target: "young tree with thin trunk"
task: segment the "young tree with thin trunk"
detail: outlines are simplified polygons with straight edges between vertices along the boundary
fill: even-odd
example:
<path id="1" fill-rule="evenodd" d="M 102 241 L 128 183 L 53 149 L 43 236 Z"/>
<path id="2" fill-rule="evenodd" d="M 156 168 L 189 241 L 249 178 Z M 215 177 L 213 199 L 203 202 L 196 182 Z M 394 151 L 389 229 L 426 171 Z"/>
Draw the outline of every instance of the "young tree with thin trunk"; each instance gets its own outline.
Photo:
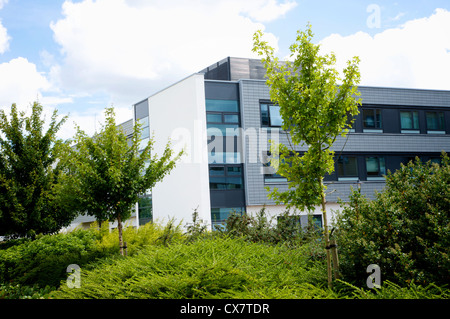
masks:
<path id="1" fill-rule="evenodd" d="M 118 225 L 120 252 L 123 256 L 123 239 L 122 234 L 123 222 L 129 218 L 133 209 L 138 201 L 139 195 L 144 193 L 151 188 L 174 168 L 183 151 L 175 155 L 168 142 L 161 157 L 157 158 L 157 154 L 152 154 L 153 144 L 153 138 L 143 150 L 139 150 L 140 138 L 140 126 L 136 123 L 130 142 L 115 122 L 113 108 L 106 108 L 106 123 L 102 128 L 101 132 L 92 137 L 88 137 L 83 131 L 78 128 L 75 141 L 77 145 L 72 149 L 68 150 L 66 160 L 69 164 L 71 171 L 67 178 L 67 193 L 74 202 L 80 212 L 95 216 L 100 221 L 112 221 L 117 220 Z"/>
<path id="2" fill-rule="evenodd" d="M 274 56 L 274 49 L 262 40 L 263 32 L 257 31 L 254 35 L 254 42 L 253 51 L 264 57 L 262 61 L 266 70 L 267 83 L 270 89 L 270 96 L 272 101 L 280 106 L 280 114 L 283 120 L 282 129 L 289 132 L 290 145 L 272 144 L 271 153 L 280 155 L 271 158 L 271 166 L 275 168 L 279 174 L 287 178 L 289 183 L 289 191 L 281 192 L 275 187 L 268 196 L 274 199 L 278 204 L 283 203 L 289 208 L 293 207 L 302 210 L 311 210 L 316 206 L 321 206 L 324 222 L 325 245 L 327 254 L 328 278 L 329 286 L 332 286 L 331 260 L 329 231 L 326 208 L 326 186 L 323 181 L 325 175 L 330 174 L 334 171 L 334 152 L 331 148 L 338 135 L 345 136 L 351 126 L 353 117 L 359 112 L 358 107 L 361 103 L 357 89 L 360 78 L 358 66 L 359 58 L 355 57 L 347 62 L 347 66 L 343 71 L 344 76 L 342 80 L 334 67 L 336 59 L 333 53 L 323 56 L 319 55 L 320 46 L 312 43 L 313 34 L 310 24 L 305 32 L 298 31 L 295 43 L 290 46 L 290 57 L 293 61 L 280 62 L 278 58 Z M 298 145 L 307 145 L 308 150 L 302 155 L 293 148 Z"/>

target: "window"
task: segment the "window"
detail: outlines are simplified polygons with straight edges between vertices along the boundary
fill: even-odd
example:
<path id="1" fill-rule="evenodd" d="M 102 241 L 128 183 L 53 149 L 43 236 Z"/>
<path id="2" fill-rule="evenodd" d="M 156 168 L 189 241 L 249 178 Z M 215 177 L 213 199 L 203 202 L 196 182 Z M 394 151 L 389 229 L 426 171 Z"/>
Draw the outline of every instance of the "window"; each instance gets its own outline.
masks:
<path id="1" fill-rule="evenodd" d="M 282 125 L 282 118 L 280 114 L 280 106 L 266 103 L 262 103 L 260 106 L 261 112 L 261 126 L 272 127 L 281 127 Z"/>
<path id="2" fill-rule="evenodd" d="M 264 181 L 265 184 L 270 184 L 285 183 L 287 182 L 287 178 L 282 176 L 281 175 L 276 173 L 275 168 L 271 167 L 270 160 L 268 163 L 264 163 L 263 165 Z"/>
<path id="3" fill-rule="evenodd" d="M 225 208 L 211 208 L 211 215 L 212 225 L 217 228 L 223 228 L 223 225 L 228 217 L 231 215 L 229 214 L 235 213 L 239 215 L 243 215 L 245 212 L 245 208 L 243 207 L 229 207 Z"/>
<path id="4" fill-rule="evenodd" d="M 381 110 L 379 109 L 364 109 L 363 112 L 363 126 L 364 132 L 374 132 L 372 133 L 378 132 L 382 132 L 382 123 Z"/>
<path id="5" fill-rule="evenodd" d="M 357 157 L 351 156 L 340 156 L 337 161 L 337 167 L 338 179 L 339 181 L 343 181 L 358 180 L 358 176 Z"/>
<path id="6" fill-rule="evenodd" d="M 206 99 L 205 101 L 206 111 L 209 112 L 239 112 L 239 105 L 238 101 L 234 100 L 218 100 Z"/>
<path id="7" fill-rule="evenodd" d="M 426 112 L 427 133 L 436 134 L 445 134 L 445 125 L 444 112 Z"/>
<path id="8" fill-rule="evenodd" d="M 227 130 L 230 135 L 234 135 L 239 136 L 239 130 L 235 130 L 240 127 L 239 122 L 239 108 L 238 101 L 232 100 L 216 100 L 206 99 L 207 122 L 208 136 L 212 136 L 216 134 L 214 129 L 220 130 L 222 136 L 227 136 Z"/>
<path id="9" fill-rule="evenodd" d="M 400 111 L 401 128 L 401 132 L 404 133 L 419 133 L 419 121 L 418 112 L 416 111 Z"/>
<path id="10" fill-rule="evenodd" d="M 385 161 L 384 157 L 366 157 L 366 162 L 367 180 L 384 180 L 384 175 L 386 174 Z"/>
<path id="11" fill-rule="evenodd" d="M 149 118 L 148 116 L 137 120 L 137 123 L 141 124 L 140 131 L 141 129 L 141 137 L 140 135 L 141 140 L 139 148 L 139 150 L 143 150 L 146 147 L 149 140 Z"/>
<path id="12" fill-rule="evenodd" d="M 243 188 L 242 173 L 242 166 L 216 166 L 210 165 L 209 169 L 210 189 L 213 190 L 230 190 L 241 189 Z"/>
<path id="13" fill-rule="evenodd" d="M 241 154 L 240 152 L 218 152 L 214 150 L 212 150 L 208 152 L 208 163 L 211 164 L 238 164 L 242 163 Z"/>
<path id="14" fill-rule="evenodd" d="M 139 225 L 143 225 L 151 221 L 152 221 L 152 199 L 151 195 L 147 195 L 140 197 L 138 201 L 139 219 Z"/>

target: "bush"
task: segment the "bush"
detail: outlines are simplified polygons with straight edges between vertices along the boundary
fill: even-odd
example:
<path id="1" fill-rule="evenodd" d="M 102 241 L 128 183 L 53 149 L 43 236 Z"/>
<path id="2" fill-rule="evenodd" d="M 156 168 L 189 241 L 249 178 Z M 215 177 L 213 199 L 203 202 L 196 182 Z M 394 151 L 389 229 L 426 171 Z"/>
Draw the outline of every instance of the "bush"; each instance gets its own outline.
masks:
<path id="1" fill-rule="evenodd" d="M 156 245 L 160 244 L 165 245 L 181 240 L 183 236 L 180 225 L 175 225 L 173 220 L 169 220 L 169 221 L 164 228 L 159 224 L 151 222 L 141 226 L 137 229 L 133 227 L 125 227 L 123 230 L 123 239 L 127 244 L 127 254 L 130 256 L 135 254 L 148 245 Z M 96 247 L 106 255 L 114 255 L 119 253 L 118 230 L 116 229 L 110 232 L 108 228 L 108 223 L 103 223 L 102 228 L 99 230 L 96 225 L 93 225 L 92 230 L 97 238 Z"/>
<path id="2" fill-rule="evenodd" d="M 450 233 L 450 168 L 448 155 L 443 154 L 441 166 L 435 163 L 421 163 L 419 159 L 404 166 L 394 173 L 387 172 L 385 190 L 381 193 L 376 194 L 376 199 L 371 201 L 357 191 L 353 191 L 348 204 L 339 215 L 337 223 L 337 233 L 340 255 L 340 264 L 345 280 L 364 285 L 359 280 L 368 276 L 365 272 L 368 265 L 375 264 L 380 265 L 382 278 L 402 285 L 413 282 L 425 286 L 431 284 L 443 285 L 450 283 L 450 261 L 449 257 Z"/>
<path id="3" fill-rule="evenodd" d="M 252 242 L 262 242 L 274 244 L 279 244 L 281 243 L 296 246 L 313 241 L 319 240 L 320 236 L 318 231 L 314 226 L 310 217 L 309 224 L 306 228 L 302 228 L 298 220 L 298 216 L 293 216 L 287 211 L 277 217 L 277 221 L 273 223 L 273 219 L 268 218 L 265 207 L 263 207 L 256 215 L 252 216 L 245 214 L 232 214 L 227 218 L 224 232 L 235 237 L 243 237 Z"/>
<path id="4" fill-rule="evenodd" d="M 96 247 L 95 242 L 95 235 L 91 232 L 79 230 L 66 234 L 46 235 L 38 237 L 36 240 L 23 242 L 0 251 L 0 282 L 5 283 L 11 281 L 15 284 L 26 285 L 37 285 L 41 287 L 49 286 L 58 287 L 61 280 L 67 277 L 66 269 L 68 265 L 73 264 L 83 265 L 99 257 L 103 256 Z"/>
<path id="5" fill-rule="evenodd" d="M 32 286 L 23 286 L 19 284 L 0 284 L 0 299 L 44 299 L 49 298 L 50 293 L 52 292 L 52 288 L 48 286 L 44 288 L 40 288 L 40 287 L 36 285 Z"/>
<path id="6" fill-rule="evenodd" d="M 323 262 L 310 263 L 306 249 L 293 249 L 283 245 L 274 246 L 261 243 L 252 243 L 239 238 L 222 237 L 206 238 L 189 243 L 179 242 L 166 247 L 162 246 L 148 246 L 135 255 L 127 258 L 118 257 L 107 259 L 95 269 L 82 271 L 81 289 L 69 289 L 64 285 L 54 294 L 54 298 L 296 298 L 305 295 L 307 291 L 311 292 L 311 286 L 316 285 L 318 294 L 322 283 L 326 283 L 326 270 Z"/>

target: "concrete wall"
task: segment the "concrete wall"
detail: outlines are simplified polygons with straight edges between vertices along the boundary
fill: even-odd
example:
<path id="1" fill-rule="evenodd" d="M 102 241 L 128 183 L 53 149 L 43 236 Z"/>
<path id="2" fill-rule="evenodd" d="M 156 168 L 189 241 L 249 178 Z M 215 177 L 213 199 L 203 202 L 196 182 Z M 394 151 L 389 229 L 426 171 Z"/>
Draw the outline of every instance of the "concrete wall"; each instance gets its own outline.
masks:
<path id="1" fill-rule="evenodd" d="M 157 222 L 163 222 L 174 216 L 177 222 L 183 221 L 183 225 L 192 221 L 192 214 L 196 208 L 200 217 L 207 224 L 211 224 L 209 183 L 206 136 L 206 120 L 204 78 L 202 74 L 194 74 L 153 95 L 148 98 L 150 131 L 155 141 L 153 153 L 161 156 L 170 137 L 172 141 L 173 149 L 177 151 L 185 148 L 187 153 L 177 165 L 174 170 L 152 189 L 153 213 L 153 220 Z"/>

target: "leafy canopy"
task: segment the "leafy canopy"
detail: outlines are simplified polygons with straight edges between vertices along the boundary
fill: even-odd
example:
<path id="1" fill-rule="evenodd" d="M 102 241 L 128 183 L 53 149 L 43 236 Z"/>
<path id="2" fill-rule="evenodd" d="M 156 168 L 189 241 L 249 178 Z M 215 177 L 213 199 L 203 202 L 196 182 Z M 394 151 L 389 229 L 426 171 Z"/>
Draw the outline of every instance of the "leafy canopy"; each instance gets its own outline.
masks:
<path id="1" fill-rule="evenodd" d="M 274 49 L 261 39 L 263 35 L 261 31 L 257 31 L 254 36 L 254 46 L 253 51 L 263 56 L 262 61 L 266 70 L 267 85 L 269 86 L 271 100 L 280 106 L 280 114 L 283 120 L 282 129 L 289 132 L 290 145 L 278 144 L 272 144 L 271 151 L 272 156 L 271 164 L 279 174 L 287 178 L 289 182 L 289 192 L 280 192 L 275 188 L 269 196 L 277 202 L 296 207 L 302 210 L 311 208 L 315 205 L 319 205 L 324 186 L 320 182 L 324 176 L 333 172 L 334 168 L 332 145 L 339 135 L 345 136 L 352 123 L 352 119 L 358 112 L 358 106 L 362 102 L 355 97 L 360 96 L 356 86 L 359 82 L 360 78 L 358 66 L 359 58 L 355 57 L 347 62 L 347 66 L 343 71 L 344 76 L 342 80 L 334 67 L 336 60 L 334 53 L 323 56 L 319 54 L 320 46 L 312 43 L 313 34 L 310 24 L 305 32 L 298 31 L 295 43 L 290 46 L 290 57 L 293 61 L 280 62 L 278 58 L 274 56 Z M 308 150 L 302 156 L 295 149 L 295 145 L 308 145 Z"/>
<path id="2" fill-rule="evenodd" d="M 67 152 L 66 160 L 72 172 L 68 177 L 67 189 L 66 193 L 76 205 L 80 212 L 95 216 L 99 221 L 127 220 L 140 196 L 151 188 L 174 168 L 183 151 L 175 155 L 168 142 L 161 157 L 156 154 L 152 154 L 154 139 L 150 140 L 143 150 L 139 150 L 140 138 L 140 124 L 135 124 L 131 138 L 127 138 L 120 127 L 115 124 L 114 108 L 106 108 L 106 123 L 102 128 L 101 132 L 92 137 L 87 136 L 79 127 L 75 140 L 76 146 Z"/>
<path id="3" fill-rule="evenodd" d="M 11 107 L 10 120 L 2 109 L 0 111 L 0 166 L 0 234 L 14 236 L 34 236 L 39 233 L 51 233 L 59 231 L 62 227 L 67 226 L 76 216 L 64 203 L 60 195 L 61 183 L 65 170 L 64 163 L 58 160 L 65 142 L 56 138 L 56 134 L 67 117 L 57 120 L 57 109 L 53 112 L 48 130 L 44 133 L 44 120 L 42 116 L 43 107 L 35 101 L 32 106 L 30 117 L 25 117 L 25 112 L 19 112 L 15 103 Z"/>

